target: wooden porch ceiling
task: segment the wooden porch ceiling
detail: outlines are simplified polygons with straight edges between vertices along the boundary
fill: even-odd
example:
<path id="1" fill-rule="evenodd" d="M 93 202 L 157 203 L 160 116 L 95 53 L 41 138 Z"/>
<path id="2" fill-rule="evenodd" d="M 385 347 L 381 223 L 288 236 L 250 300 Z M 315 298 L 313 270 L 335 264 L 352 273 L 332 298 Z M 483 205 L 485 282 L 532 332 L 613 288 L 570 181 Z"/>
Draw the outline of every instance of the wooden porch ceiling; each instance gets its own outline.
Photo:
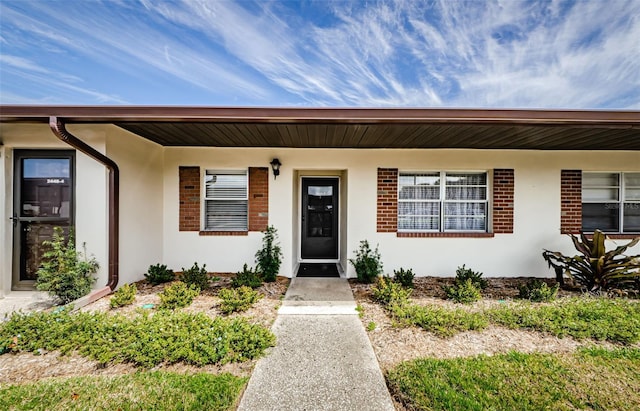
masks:
<path id="1" fill-rule="evenodd" d="M 197 123 L 188 122 L 134 123 L 120 123 L 116 125 L 164 146 L 268 147 L 345 148 L 460 148 L 485 149 L 592 150 L 640 150 L 640 129 L 625 128 L 560 126 L 456 124 L 325 124 Z"/>
<path id="2" fill-rule="evenodd" d="M 48 122 L 49 116 L 55 116 L 69 123 L 110 123 L 164 146 L 355 148 L 457 148 L 490 149 L 587 150 L 640 150 L 640 111 L 529 110 L 415 109 L 302 108 L 268 108 L 121 106 L 0 106 L 0 122 Z"/>

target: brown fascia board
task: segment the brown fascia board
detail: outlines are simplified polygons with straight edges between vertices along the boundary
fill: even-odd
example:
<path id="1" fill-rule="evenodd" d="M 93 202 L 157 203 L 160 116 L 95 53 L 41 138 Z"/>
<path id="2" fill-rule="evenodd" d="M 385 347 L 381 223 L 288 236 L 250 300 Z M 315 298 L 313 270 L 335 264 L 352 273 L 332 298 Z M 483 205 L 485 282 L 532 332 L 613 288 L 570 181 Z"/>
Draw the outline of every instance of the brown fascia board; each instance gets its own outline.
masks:
<path id="1" fill-rule="evenodd" d="M 640 128 L 640 111 L 572 110 L 471 109 L 433 108 L 298 108 L 254 107 L 198 107 L 176 106 L 50 106 L 28 105 L 0 105 L 0 122 L 48 122 L 50 116 L 56 116 L 68 123 L 117 123 L 140 122 L 208 122 L 227 123 L 344 124 L 435 124 L 439 123 L 460 124 L 497 124 L 599 126 L 619 128 Z"/>

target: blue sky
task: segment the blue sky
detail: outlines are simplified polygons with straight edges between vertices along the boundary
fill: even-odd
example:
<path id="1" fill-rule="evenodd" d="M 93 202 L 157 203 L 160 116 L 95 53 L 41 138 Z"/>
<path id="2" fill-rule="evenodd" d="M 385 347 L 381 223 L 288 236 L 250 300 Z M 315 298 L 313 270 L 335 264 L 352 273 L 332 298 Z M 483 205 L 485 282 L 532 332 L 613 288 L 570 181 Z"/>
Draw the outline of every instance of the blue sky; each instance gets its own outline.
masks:
<path id="1" fill-rule="evenodd" d="M 0 104 L 91 104 L 253 106 L 561 108 L 640 109 L 640 0 L 534 1 L 503 0 L 499 1 L 437 1 L 399 0 L 355 2 L 339 1 L 253 1 L 175 0 L 171 1 L 133 0 L 72 0 L 58 1 L 0 0 Z"/>

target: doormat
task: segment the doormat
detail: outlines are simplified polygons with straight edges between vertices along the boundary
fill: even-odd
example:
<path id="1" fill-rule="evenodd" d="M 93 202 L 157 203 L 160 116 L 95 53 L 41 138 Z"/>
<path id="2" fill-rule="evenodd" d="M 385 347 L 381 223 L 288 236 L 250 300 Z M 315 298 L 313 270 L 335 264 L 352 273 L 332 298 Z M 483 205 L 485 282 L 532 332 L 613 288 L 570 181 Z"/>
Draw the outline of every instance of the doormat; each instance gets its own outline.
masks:
<path id="1" fill-rule="evenodd" d="M 339 277 L 339 273 L 337 269 L 337 265 L 334 263 L 301 263 L 296 276 L 299 277 Z"/>

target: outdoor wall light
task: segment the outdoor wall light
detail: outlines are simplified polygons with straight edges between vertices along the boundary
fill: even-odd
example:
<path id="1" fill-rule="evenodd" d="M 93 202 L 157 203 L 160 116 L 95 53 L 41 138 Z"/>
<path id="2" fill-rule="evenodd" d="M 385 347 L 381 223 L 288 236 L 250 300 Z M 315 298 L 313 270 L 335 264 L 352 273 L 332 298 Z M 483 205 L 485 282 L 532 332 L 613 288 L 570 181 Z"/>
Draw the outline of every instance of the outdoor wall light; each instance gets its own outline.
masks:
<path id="1" fill-rule="evenodd" d="M 280 166 L 282 165 L 279 160 L 278 158 L 274 158 L 270 163 L 271 166 L 273 171 L 274 179 L 275 180 L 280 173 Z"/>

